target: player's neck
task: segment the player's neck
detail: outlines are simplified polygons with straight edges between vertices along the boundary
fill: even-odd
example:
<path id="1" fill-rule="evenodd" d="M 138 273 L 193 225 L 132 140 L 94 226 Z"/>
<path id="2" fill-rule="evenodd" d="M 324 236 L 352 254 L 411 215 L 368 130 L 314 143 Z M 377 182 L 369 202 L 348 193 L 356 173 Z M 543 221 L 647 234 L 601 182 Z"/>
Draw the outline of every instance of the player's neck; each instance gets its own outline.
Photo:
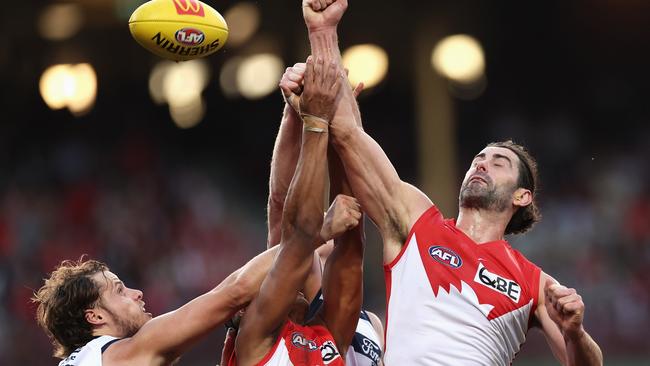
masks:
<path id="1" fill-rule="evenodd" d="M 505 229 L 511 217 L 511 213 L 507 210 L 503 212 L 498 212 L 480 209 L 475 209 L 460 207 L 456 227 L 462 231 L 476 243 L 484 243 L 503 239 Z"/>
<path id="2" fill-rule="evenodd" d="M 93 333 L 92 333 L 94 337 L 105 336 L 110 336 L 120 338 L 124 337 L 123 336 L 119 331 L 107 325 L 103 325 L 103 326 L 94 328 Z"/>

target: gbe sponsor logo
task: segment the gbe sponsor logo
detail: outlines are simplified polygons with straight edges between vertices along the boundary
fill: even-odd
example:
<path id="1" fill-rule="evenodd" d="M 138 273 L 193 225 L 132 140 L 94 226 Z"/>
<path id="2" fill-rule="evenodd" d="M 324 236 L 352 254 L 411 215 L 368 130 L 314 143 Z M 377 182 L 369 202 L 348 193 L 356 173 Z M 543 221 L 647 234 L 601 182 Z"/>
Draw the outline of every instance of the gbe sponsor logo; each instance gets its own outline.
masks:
<path id="1" fill-rule="evenodd" d="M 303 334 L 298 332 L 294 332 L 291 336 L 292 344 L 296 347 L 308 350 L 309 351 L 314 351 L 318 349 L 317 343 L 312 340 L 306 338 Z"/>
<path id="2" fill-rule="evenodd" d="M 518 303 L 521 293 L 521 289 L 519 284 L 514 281 L 490 272 L 483 264 L 479 262 L 479 266 L 475 275 L 474 281 L 492 289 L 510 298 L 514 303 Z"/>
<path id="3" fill-rule="evenodd" d="M 451 250 L 445 247 L 441 246 L 433 246 L 428 249 L 428 251 L 431 257 L 435 260 L 452 268 L 456 269 L 462 267 L 462 261 L 461 257 Z"/>
<path id="4" fill-rule="evenodd" d="M 340 356 L 335 344 L 331 341 L 327 341 L 323 343 L 320 348 L 321 352 L 321 357 L 325 365 L 330 363 Z"/>
<path id="5" fill-rule="evenodd" d="M 193 28 L 183 28 L 176 31 L 175 36 L 176 40 L 180 43 L 187 46 L 193 46 L 201 44 L 204 40 L 205 36 L 203 32 L 197 29 Z"/>
<path id="6" fill-rule="evenodd" d="M 197 16 L 204 17 L 204 9 L 202 4 L 197 0 L 173 0 L 178 15 L 193 15 Z"/>

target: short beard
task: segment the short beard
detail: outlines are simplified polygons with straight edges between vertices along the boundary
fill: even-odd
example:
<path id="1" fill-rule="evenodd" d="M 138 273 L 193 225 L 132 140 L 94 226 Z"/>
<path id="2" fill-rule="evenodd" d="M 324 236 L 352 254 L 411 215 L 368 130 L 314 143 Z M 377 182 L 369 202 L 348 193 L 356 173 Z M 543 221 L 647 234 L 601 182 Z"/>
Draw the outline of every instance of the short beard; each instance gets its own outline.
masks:
<path id="1" fill-rule="evenodd" d="M 125 338 L 127 337 L 131 337 L 138 332 L 142 325 L 136 321 L 131 319 L 124 319 L 124 317 L 120 317 L 109 309 L 105 307 L 104 308 L 111 316 L 114 320 L 117 327 L 120 333 L 121 337 Z"/>
<path id="2" fill-rule="evenodd" d="M 510 206 L 511 196 L 515 189 L 514 185 L 510 187 L 503 187 L 501 190 L 494 186 L 482 186 L 470 185 L 469 182 L 462 186 L 459 197 L 460 207 L 465 208 L 501 212 L 505 211 Z"/>

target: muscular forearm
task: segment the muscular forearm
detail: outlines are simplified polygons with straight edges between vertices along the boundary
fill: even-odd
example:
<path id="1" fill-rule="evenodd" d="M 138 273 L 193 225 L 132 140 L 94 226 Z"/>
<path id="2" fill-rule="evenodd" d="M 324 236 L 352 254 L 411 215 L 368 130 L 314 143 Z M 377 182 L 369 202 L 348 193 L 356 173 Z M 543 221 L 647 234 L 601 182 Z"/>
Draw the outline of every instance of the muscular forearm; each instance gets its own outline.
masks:
<path id="1" fill-rule="evenodd" d="M 329 28 L 321 29 L 316 31 L 310 30 L 309 33 L 309 39 L 311 47 L 311 52 L 314 57 L 320 57 L 341 62 L 341 56 L 338 44 L 338 36 L 336 27 L 331 27 Z"/>
<path id="2" fill-rule="evenodd" d="M 267 247 L 269 248 L 280 243 L 281 225 L 281 221 L 282 213 L 287 192 L 293 176 L 300 151 L 300 147 L 302 123 L 299 117 L 292 107 L 285 103 L 283 116 L 279 131 L 275 143 L 271 164 L 269 184 L 269 195 L 267 211 L 268 217 L 268 232 Z"/>
<path id="3" fill-rule="evenodd" d="M 341 68 L 343 68 L 340 50 L 338 44 L 338 39 L 337 30 L 334 26 L 316 31 L 309 31 L 309 37 L 311 48 L 311 52 L 313 56 L 327 57 L 341 63 Z M 362 129 L 362 121 L 358 105 L 355 97 L 351 89 L 345 86 L 343 92 L 341 104 L 347 104 L 348 108 L 338 108 L 336 115 L 339 121 L 343 120 L 353 122 L 349 127 L 357 126 Z"/>
<path id="4" fill-rule="evenodd" d="M 283 239 L 288 230 L 295 230 L 315 239 L 319 236 L 323 221 L 323 197 L 326 169 L 326 152 L 328 140 L 327 126 L 323 126 L 326 130 L 322 133 L 310 131 L 307 127 L 303 128 L 302 145 L 300 155 L 295 174 L 288 193 L 283 215 Z"/>
<path id="5" fill-rule="evenodd" d="M 600 348 L 587 332 L 583 330 L 579 334 L 572 336 L 565 336 L 565 340 L 567 351 L 568 364 L 572 366 L 578 366 L 589 365 L 587 366 L 603 365 L 603 356 Z"/>

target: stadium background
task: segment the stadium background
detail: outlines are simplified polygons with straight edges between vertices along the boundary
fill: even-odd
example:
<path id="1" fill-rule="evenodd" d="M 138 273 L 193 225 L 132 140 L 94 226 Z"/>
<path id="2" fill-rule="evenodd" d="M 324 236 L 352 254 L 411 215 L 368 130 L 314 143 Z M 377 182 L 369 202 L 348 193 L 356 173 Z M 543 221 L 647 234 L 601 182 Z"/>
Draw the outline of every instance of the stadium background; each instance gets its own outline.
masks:
<path id="1" fill-rule="evenodd" d="M 0 364 L 53 365 L 47 337 L 36 327 L 30 296 L 59 260 L 87 255 L 106 261 L 129 286 L 142 289 L 148 309 L 156 314 L 170 310 L 209 289 L 265 246 L 265 211 L 270 155 L 283 104 L 278 91 L 250 99 L 224 89 L 233 75 L 220 76 L 228 61 L 261 53 L 275 54 L 287 66 L 306 57 L 307 41 L 298 0 L 248 2 L 260 18 L 252 33 L 205 60 L 210 75 L 202 92 L 206 112 L 194 128 L 178 128 L 166 105 L 154 103 L 148 89 L 150 72 L 160 60 L 132 41 L 126 24 L 129 14 L 142 0 L 82 0 L 71 2 L 25 0 L 2 3 L 0 31 L 0 275 Z M 511 240 L 514 246 L 560 281 L 579 290 L 586 303 L 586 328 L 603 348 L 607 365 L 649 364 L 650 358 L 650 143 L 648 97 L 650 54 L 650 8 L 645 0 L 583 0 L 534 2 L 438 1 L 384 1 L 352 0 L 340 30 L 341 48 L 371 42 L 385 49 L 390 64 L 384 80 L 359 98 L 366 129 L 382 145 L 404 180 L 423 185 L 435 198 L 442 192 L 428 189 L 426 178 L 453 183 L 442 191 L 447 216 L 456 215 L 452 204 L 469 159 L 487 142 L 510 137 L 527 145 L 538 158 L 543 186 L 539 199 L 545 219 L 529 235 Z M 90 62 L 97 75 L 96 102 L 87 111 L 50 110 L 39 92 L 40 75 L 52 64 Z M 437 76 L 428 61 L 434 44 L 443 36 L 462 33 L 474 36 L 485 52 L 485 72 L 479 84 L 465 88 Z M 383 316 L 384 293 L 377 234 L 368 230 L 365 306 Z M 216 364 L 224 335 L 221 329 L 182 358 L 181 365 Z M 555 364 L 540 333 L 533 331 L 514 365 Z M 224 13 L 242 1 L 206 1 Z M 447 113 L 442 117 L 426 110 L 427 100 Z M 444 134 L 430 124 L 439 120 L 450 125 Z M 69 10 L 48 15 L 51 5 L 62 5 Z M 434 128 L 436 136 L 426 136 L 426 128 Z M 57 32 L 78 24 L 61 37 Z"/>

